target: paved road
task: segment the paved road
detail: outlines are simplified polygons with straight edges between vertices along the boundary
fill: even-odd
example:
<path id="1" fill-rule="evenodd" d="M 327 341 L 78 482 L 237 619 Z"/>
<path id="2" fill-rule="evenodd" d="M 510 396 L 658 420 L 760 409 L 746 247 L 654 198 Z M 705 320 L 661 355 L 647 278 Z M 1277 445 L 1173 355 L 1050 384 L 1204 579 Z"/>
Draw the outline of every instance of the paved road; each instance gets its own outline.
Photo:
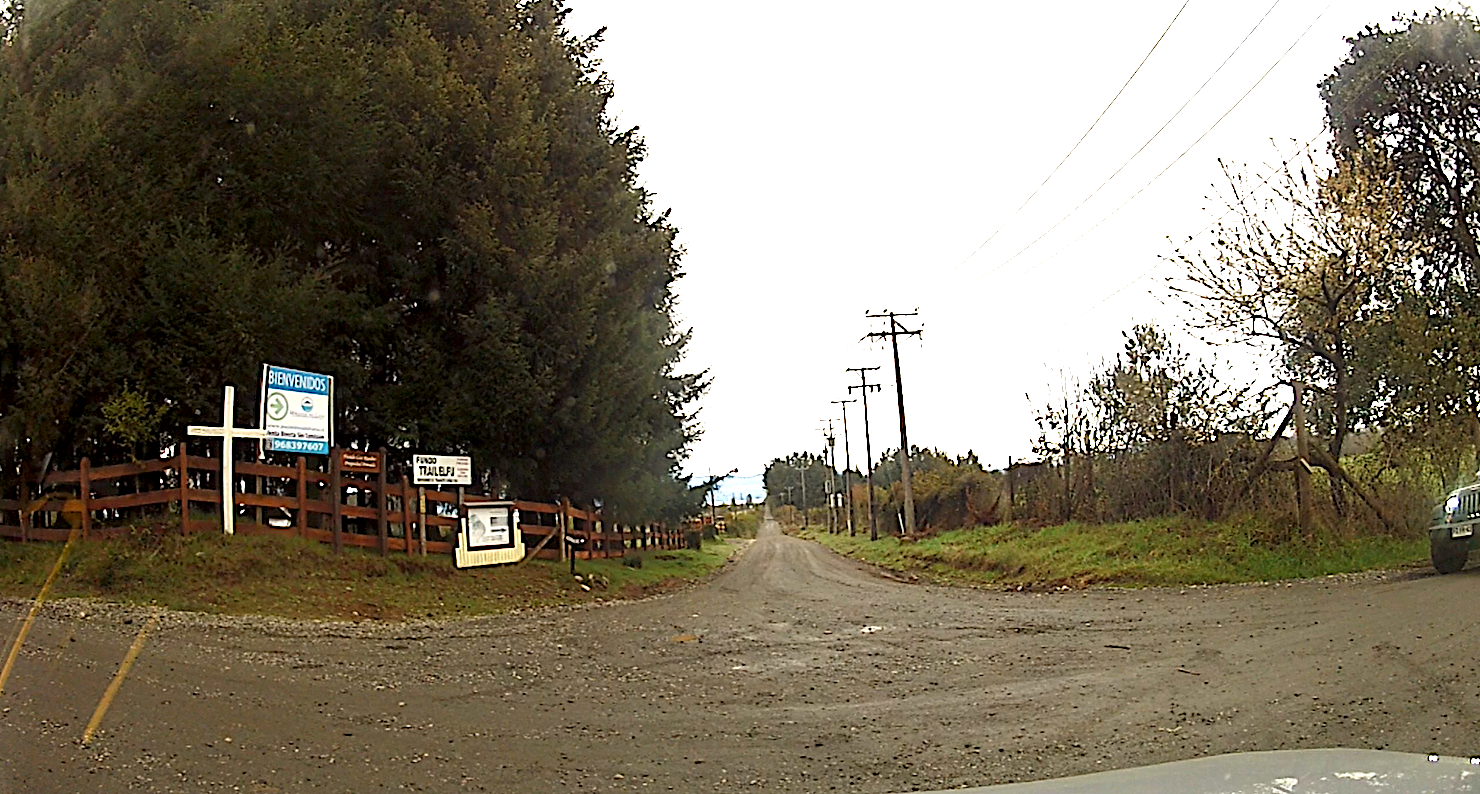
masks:
<path id="1" fill-rule="evenodd" d="M 1286 585 L 1026 594 L 940 588 L 894 582 L 768 524 L 742 557 L 709 584 L 678 594 L 636 603 L 444 623 L 347 625 L 168 614 L 150 638 L 91 746 L 78 743 L 84 726 L 144 618 L 138 611 L 67 603 L 50 607 L 39 622 L 0 701 L 0 792 L 149 791 L 612 791 L 901 791 L 1049 777 L 1241 750 L 1341 746 L 1466 754 L 1480 752 L 1480 629 L 1476 619 L 1480 569 L 1452 576 L 1366 576 Z M 14 603 L 0 608 L 0 618 L 12 634 L 24 611 Z"/>

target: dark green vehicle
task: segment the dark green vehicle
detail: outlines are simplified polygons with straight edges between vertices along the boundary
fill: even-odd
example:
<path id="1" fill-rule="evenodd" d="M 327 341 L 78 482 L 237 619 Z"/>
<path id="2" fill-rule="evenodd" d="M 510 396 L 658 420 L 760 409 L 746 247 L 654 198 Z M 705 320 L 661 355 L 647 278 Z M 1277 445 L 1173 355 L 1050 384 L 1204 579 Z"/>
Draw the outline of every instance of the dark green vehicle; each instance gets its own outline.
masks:
<path id="1" fill-rule="evenodd" d="M 1480 524 L 1480 483 L 1458 489 L 1450 493 L 1442 503 L 1434 508 L 1430 529 L 1431 557 L 1434 567 L 1443 575 L 1461 570 L 1466 564 L 1477 524 Z"/>

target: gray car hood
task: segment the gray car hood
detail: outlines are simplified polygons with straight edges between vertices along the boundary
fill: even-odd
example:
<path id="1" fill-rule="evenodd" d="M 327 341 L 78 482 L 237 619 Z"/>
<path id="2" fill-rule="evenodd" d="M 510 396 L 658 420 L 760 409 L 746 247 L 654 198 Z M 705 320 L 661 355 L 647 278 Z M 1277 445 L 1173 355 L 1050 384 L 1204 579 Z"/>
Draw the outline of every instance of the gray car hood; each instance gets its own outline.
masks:
<path id="1" fill-rule="evenodd" d="M 1404 794 L 1468 792 L 1480 793 L 1480 766 L 1468 759 L 1371 750 L 1323 749 L 1239 753 L 1042 781 L 953 790 L 953 794 L 976 792 L 980 794 L 1378 794 Z"/>

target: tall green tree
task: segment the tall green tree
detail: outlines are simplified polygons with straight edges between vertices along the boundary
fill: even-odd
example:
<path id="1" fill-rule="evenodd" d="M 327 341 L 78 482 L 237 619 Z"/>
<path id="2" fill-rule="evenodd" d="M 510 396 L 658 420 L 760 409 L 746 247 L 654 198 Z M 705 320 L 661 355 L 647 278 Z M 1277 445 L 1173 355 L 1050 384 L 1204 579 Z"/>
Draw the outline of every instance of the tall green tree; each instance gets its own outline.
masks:
<path id="1" fill-rule="evenodd" d="M 1480 95 L 1480 23 L 1468 12 L 1437 11 L 1423 16 L 1399 17 L 1392 26 L 1371 25 L 1349 39 L 1352 49 L 1320 86 L 1333 136 L 1333 154 L 1343 162 L 1378 152 L 1409 199 L 1398 214 L 1383 220 L 1417 250 L 1410 278 L 1388 316 L 1368 328 L 1358 342 L 1380 376 L 1374 384 L 1382 423 L 1393 430 L 1426 435 L 1434 428 L 1468 429 L 1468 433 L 1448 433 L 1450 438 L 1468 436 L 1480 462 L 1480 325 L 1480 241 L 1480 120 L 1474 112 L 1475 97 Z"/>
<path id="2" fill-rule="evenodd" d="M 163 409 L 161 446 L 174 442 L 186 424 L 213 419 L 222 383 L 253 389 L 264 360 L 335 375 L 341 441 L 371 448 L 473 454 L 485 485 L 527 498 L 571 497 L 629 519 L 682 514 L 692 500 L 681 472 L 705 379 L 680 370 L 687 335 L 675 322 L 673 284 L 681 276 L 676 231 L 635 179 L 645 148 L 636 131 L 616 129 L 605 109 L 614 89 L 593 58 L 600 39 L 570 36 L 560 0 L 352 0 L 191 3 L 180 0 L 34 0 L 31 9 L 6 16 L 0 63 L 0 299 L 9 309 L 0 330 L 0 478 L 94 452 L 106 403 L 131 387 Z M 244 399 L 237 421 L 250 421 L 255 408 Z"/>

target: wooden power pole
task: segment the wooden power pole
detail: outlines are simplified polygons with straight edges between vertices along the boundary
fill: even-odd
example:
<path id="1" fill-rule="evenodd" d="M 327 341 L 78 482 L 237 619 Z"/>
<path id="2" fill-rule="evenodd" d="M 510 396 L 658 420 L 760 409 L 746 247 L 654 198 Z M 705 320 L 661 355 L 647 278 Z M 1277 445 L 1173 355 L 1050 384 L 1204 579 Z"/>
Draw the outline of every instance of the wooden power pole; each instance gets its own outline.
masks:
<path id="1" fill-rule="evenodd" d="M 806 453 L 803 453 L 803 466 L 800 470 L 801 486 L 801 505 L 803 521 L 803 529 L 809 528 L 809 520 L 807 503 L 806 474 Z"/>
<path id="2" fill-rule="evenodd" d="M 888 318 L 888 329 L 867 334 L 867 338 L 881 339 L 888 337 L 891 343 L 896 380 L 897 400 L 901 440 L 900 449 L 901 474 L 904 492 L 905 510 L 905 534 L 909 537 L 916 536 L 916 527 L 910 463 L 910 447 L 908 442 L 901 370 L 898 346 L 898 337 L 903 336 L 920 336 L 921 330 L 907 330 L 899 323 L 897 318 L 917 316 L 917 312 L 905 313 L 887 312 L 865 315 L 870 318 Z"/>
<path id="3" fill-rule="evenodd" d="M 855 534 L 854 525 L 854 508 L 850 477 L 851 459 L 847 421 L 847 404 L 857 402 L 857 400 L 836 400 L 832 403 L 841 404 L 845 447 L 845 467 L 843 471 L 843 482 L 845 495 L 846 525 L 850 537 Z"/>
<path id="4" fill-rule="evenodd" d="M 838 528 L 837 513 L 834 496 L 836 492 L 835 473 L 835 438 L 832 421 L 829 417 L 824 434 L 824 441 L 823 458 L 828 468 L 826 489 L 828 514 L 828 533 L 836 533 Z"/>
<path id="5" fill-rule="evenodd" d="M 871 541 L 878 541 L 878 534 L 873 502 L 872 459 L 869 426 L 869 417 L 867 396 L 870 391 L 877 391 L 881 389 L 880 384 L 871 384 L 867 382 L 867 372 L 876 371 L 880 367 L 868 367 L 864 368 L 847 368 L 846 372 L 859 372 L 861 384 L 849 387 L 850 394 L 854 389 L 861 391 L 864 414 L 866 458 L 866 480 L 867 486 L 866 503 Z"/>

